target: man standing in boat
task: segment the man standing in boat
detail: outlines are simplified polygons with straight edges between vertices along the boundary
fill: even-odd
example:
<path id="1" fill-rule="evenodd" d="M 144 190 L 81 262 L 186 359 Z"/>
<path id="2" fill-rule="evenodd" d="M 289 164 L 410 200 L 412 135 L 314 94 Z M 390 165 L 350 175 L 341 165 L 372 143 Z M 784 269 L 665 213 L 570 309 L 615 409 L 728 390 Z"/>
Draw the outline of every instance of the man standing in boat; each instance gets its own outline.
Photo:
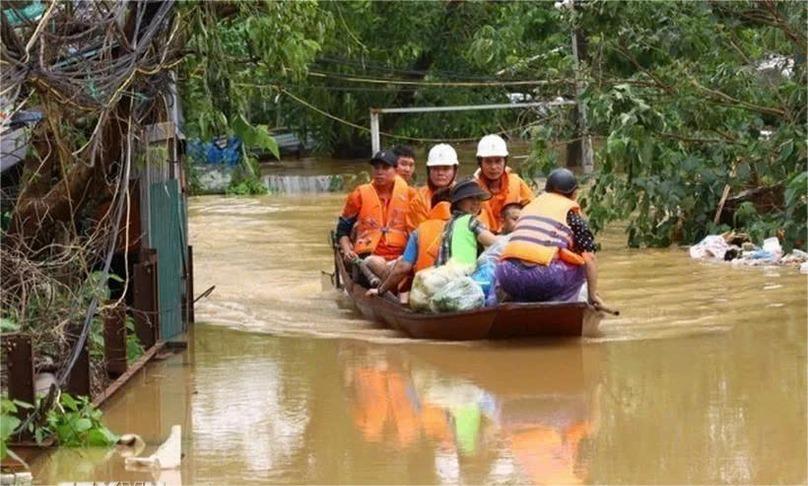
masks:
<path id="1" fill-rule="evenodd" d="M 569 301 L 575 300 L 583 283 L 587 281 L 589 302 L 597 308 L 606 308 L 597 291 L 597 264 L 595 256 L 596 247 L 593 236 L 580 212 L 580 208 L 576 200 L 578 185 L 574 174 L 566 169 L 555 169 L 548 176 L 544 193 L 525 206 L 495 271 L 497 293 L 502 298 L 519 302 Z"/>
<path id="2" fill-rule="evenodd" d="M 348 264 L 362 257 L 366 266 L 376 275 L 384 279 L 397 258 L 402 254 L 407 242 L 408 234 L 405 222 L 409 199 L 408 186 L 402 178 L 397 176 L 396 169 L 399 157 L 391 151 L 383 150 L 376 153 L 370 161 L 372 167 L 372 181 L 357 188 L 348 196 L 337 224 L 336 235 L 343 257 Z M 356 234 L 355 241 L 351 241 L 350 235 L 355 228 Z"/>
<path id="3" fill-rule="evenodd" d="M 492 232 L 497 233 L 501 232 L 502 222 L 502 209 L 509 204 L 516 204 L 523 206 L 533 200 L 534 194 L 528 185 L 516 174 L 507 167 L 507 160 L 509 155 L 506 142 L 499 135 L 492 134 L 482 137 L 478 144 L 477 155 L 478 169 L 475 173 L 475 178 L 482 188 L 491 194 L 491 199 L 483 203 L 479 218 Z"/>
<path id="4" fill-rule="evenodd" d="M 427 170 L 427 184 L 416 189 L 411 195 L 407 217 L 407 229 L 412 232 L 421 223 L 427 219 L 432 207 L 431 201 L 432 197 L 439 189 L 451 187 L 455 180 L 458 171 L 459 163 L 456 151 L 449 144 L 439 144 L 432 147 L 429 152 L 426 164 Z"/>

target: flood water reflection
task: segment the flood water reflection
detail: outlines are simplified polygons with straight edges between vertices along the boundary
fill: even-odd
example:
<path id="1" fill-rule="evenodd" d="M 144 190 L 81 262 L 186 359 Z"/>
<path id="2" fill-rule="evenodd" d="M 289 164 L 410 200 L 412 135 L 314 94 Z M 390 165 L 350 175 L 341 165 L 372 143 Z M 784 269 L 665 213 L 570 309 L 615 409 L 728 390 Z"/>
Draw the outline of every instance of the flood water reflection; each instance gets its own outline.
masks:
<path id="1" fill-rule="evenodd" d="M 172 424 L 182 424 L 184 457 L 181 471 L 165 473 L 126 471 L 119 452 L 62 449 L 35 464 L 35 483 L 48 484 L 63 481 L 157 480 L 175 484 L 341 483 L 432 484 L 627 484 L 806 483 L 806 279 L 791 268 L 742 269 L 691 262 L 683 250 L 624 250 L 619 231 L 602 235 L 602 290 L 609 303 L 621 309 L 621 317 L 604 320 L 601 337 L 571 340 L 462 343 L 416 342 L 363 321 L 334 291 L 321 291 L 319 276 L 331 263 L 325 237 L 341 202 L 336 195 L 310 198 L 198 199 L 191 204 L 191 230 L 195 251 L 197 291 L 216 284 L 216 291 L 197 308 L 199 324 L 189 338 L 189 350 L 150 366 L 106 406 L 105 422 L 116 432 L 142 434 L 149 453 L 167 437 Z"/>

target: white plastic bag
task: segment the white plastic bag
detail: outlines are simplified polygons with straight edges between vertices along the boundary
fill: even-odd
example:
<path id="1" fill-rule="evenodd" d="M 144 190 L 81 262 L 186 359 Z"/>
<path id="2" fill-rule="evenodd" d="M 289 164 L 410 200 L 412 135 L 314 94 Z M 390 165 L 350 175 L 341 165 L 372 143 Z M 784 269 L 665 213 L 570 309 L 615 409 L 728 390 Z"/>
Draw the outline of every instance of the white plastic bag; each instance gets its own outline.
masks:
<path id="1" fill-rule="evenodd" d="M 689 251 L 691 258 L 696 259 L 714 258 L 716 259 L 723 260 L 726 252 L 730 247 L 721 235 L 710 235 L 705 237 L 702 241 L 697 244 L 690 247 Z"/>
<path id="2" fill-rule="evenodd" d="M 783 251 L 779 241 L 777 237 L 771 237 L 764 240 L 762 247 L 763 250 L 771 254 L 774 258 L 774 260 L 778 260 L 783 256 Z"/>
<path id="3" fill-rule="evenodd" d="M 485 296 L 481 288 L 474 280 L 466 276 L 464 276 L 451 281 L 431 297 L 429 307 L 432 312 L 455 312 L 473 310 L 484 306 L 485 300 Z"/>
<path id="4" fill-rule="evenodd" d="M 473 266 L 465 265 L 461 265 L 451 262 L 447 264 L 439 267 L 430 267 L 420 271 L 415 275 L 409 298 L 411 309 L 418 311 L 426 311 L 430 310 L 430 299 L 446 285 L 455 280 L 468 275 L 474 270 Z"/>

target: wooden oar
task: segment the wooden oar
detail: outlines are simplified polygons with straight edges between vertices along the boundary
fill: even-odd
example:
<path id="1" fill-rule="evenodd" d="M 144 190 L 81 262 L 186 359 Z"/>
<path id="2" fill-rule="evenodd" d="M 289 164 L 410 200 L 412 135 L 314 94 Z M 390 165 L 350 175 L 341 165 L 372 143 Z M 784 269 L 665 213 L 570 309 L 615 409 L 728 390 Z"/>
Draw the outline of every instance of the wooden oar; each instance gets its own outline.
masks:
<path id="1" fill-rule="evenodd" d="M 601 305 L 593 304 L 592 304 L 595 309 L 601 312 L 603 312 L 611 315 L 618 316 L 620 315 L 620 311 L 616 309 L 609 308 Z"/>
<path id="2" fill-rule="evenodd" d="M 214 284 L 200 295 L 194 299 L 193 303 L 195 303 L 201 299 L 206 297 L 211 294 L 216 287 Z"/>

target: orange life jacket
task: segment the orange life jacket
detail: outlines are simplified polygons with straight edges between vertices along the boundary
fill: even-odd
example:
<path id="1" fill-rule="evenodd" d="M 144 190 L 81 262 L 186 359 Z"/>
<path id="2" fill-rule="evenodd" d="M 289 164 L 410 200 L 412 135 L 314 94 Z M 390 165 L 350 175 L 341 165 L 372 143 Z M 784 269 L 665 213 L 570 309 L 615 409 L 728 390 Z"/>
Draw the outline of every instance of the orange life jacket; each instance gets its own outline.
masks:
<path id="1" fill-rule="evenodd" d="M 403 179 L 398 176 L 395 180 L 391 198 L 386 209 L 382 207 L 378 194 L 372 184 L 365 184 L 359 187 L 361 199 L 361 207 L 356 224 L 356 241 L 354 245 L 355 251 L 359 254 L 373 253 L 383 237 L 387 246 L 398 249 L 402 252 L 406 245 L 408 235 L 405 218 L 408 207 L 408 187 Z"/>
<path id="2" fill-rule="evenodd" d="M 523 199 L 521 195 L 521 187 L 524 183 L 520 177 L 506 168 L 506 171 L 501 178 L 500 192 L 495 194 L 490 191 L 486 180 L 479 169 L 475 173 L 475 178 L 482 188 L 492 193 L 491 199 L 483 202 L 481 206 L 481 211 L 477 218 L 486 225 L 492 232 L 497 233 L 501 230 L 502 222 L 501 212 L 504 207 L 509 204 L 516 203 L 524 206 L 531 198 Z"/>
<path id="3" fill-rule="evenodd" d="M 420 224 L 417 229 L 418 233 L 418 255 L 414 268 L 414 272 L 433 266 L 439 253 L 442 240 L 442 233 L 447 222 L 451 217 L 450 202 L 441 202 L 431 209 L 428 216 L 428 219 Z"/>
<path id="4" fill-rule="evenodd" d="M 574 265 L 581 265 L 585 263 L 581 256 L 571 251 L 573 246 L 572 231 L 566 223 L 567 215 L 570 210 L 581 211 L 578 203 L 566 197 L 553 193 L 544 193 L 532 201 L 524 208 L 508 243 L 502 253 L 502 259 L 513 258 L 536 264 L 548 265 L 558 256 L 561 260 Z"/>
<path id="5" fill-rule="evenodd" d="M 418 227 L 419 224 L 429 218 L 429 213 L 431 206 L 432 191 L 428 185 L 417 188 L 411 188 L 410 194 L 410 198 L 407 217 L 407 229 L 411 231 Z"/>

